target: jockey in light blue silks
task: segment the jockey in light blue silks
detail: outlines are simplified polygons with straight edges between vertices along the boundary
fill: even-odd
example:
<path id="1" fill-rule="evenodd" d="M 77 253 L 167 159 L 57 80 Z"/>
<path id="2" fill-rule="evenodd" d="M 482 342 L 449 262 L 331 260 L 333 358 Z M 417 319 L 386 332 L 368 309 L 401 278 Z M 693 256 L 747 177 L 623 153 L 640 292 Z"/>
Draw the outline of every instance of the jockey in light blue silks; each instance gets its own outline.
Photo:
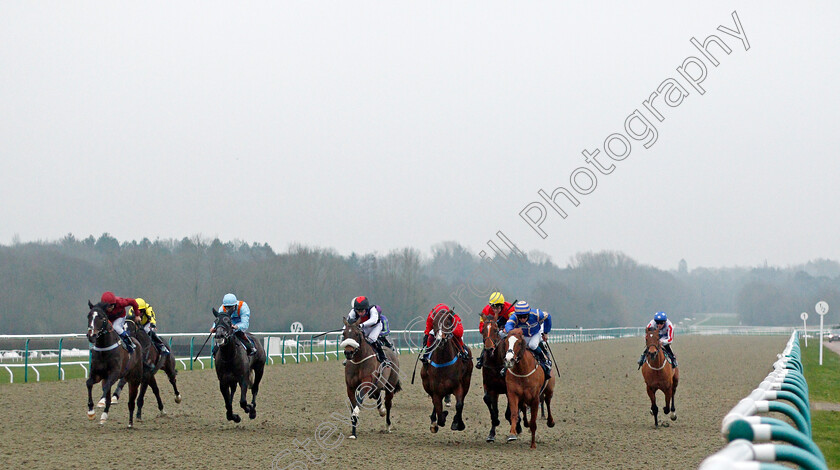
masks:
<path id="1" fill-rule="evenodd" d="M 510 316 L 505 326 L 505 332 L 508 333 L 516 328 L 521 328 L 523 334 L 523 338 L 529 350 L 531 350 L 544 369 L 546 374 L 546 379 L 550 378 L 551 374 L 551 362 L 547 355 L 541 342 L 546 340 L 547 336 L 551 329 L 551 315 L 539 309 L 532 309 L 526 301 L 519 301 L 514 305 L 515 315 Z"/>
<path id="2" fill-rule="evenodd" d="M 232 325 L 235 331 L 235 335 L 246 349 L 248 355 L 251 356 L 257 352 L 255 347 L 245 333 L 249 328 L 250 311 L 248 304 L 243 301 L 238 301 L 234 294 L 228 293 L 223 298 L 222 304 L 219 308 L 219 311 L 224 311 L 230 314 Z M 211 329 L 211 333 L 215 332 L 215 323 Z"/>

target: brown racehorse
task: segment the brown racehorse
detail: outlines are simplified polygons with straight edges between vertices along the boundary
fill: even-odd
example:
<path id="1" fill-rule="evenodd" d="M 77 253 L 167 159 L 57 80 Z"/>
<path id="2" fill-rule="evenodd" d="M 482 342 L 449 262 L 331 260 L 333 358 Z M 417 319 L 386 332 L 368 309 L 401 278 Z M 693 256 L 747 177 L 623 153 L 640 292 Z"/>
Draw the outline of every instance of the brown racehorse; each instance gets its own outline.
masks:
<path id="1" fill-rule="evenodd" d="M 679 380 L 679 368 L 673 368 L 671 362 L 666 360 L 666 354 L 660 342 L 658 329 L 652 327 L 646 329 L 645 340 L 646 344 L 644 364 L 641 369 L 646 385 L 651 404 L 650 412 L 654 419 L 655 427 L 658 427 L 658 409 L 655 395 L 657 390 L 661 390 L 665 396 L 665 402 L 663 410 L 666 416 L 673 411 L 670 417 L 672 421 L 677 419 L 675 404 L 675 394 Z M 667 421 L 663 421 L 663 426 L 668 426 Z"/>
<path id="2" fill-rule="evenodd" d="M 483 377 L 484 401 L 488 408 L 491 420 L 491 430 L 485 442 L 495 442 L 496 427 L 500 424 L 498 405 L 498 399 L 500 395 L 505 395 L 507 391 L 506 386 L 506 378 L 500 373 L 504 366 L 504 358 L 505 350 L 495 316 L 481 316 L 484 322 L 481 333 L 483 340 L 484 352 L 484 365 L 482 371 Z M 508 402 L 505 416 L 510 423 L 510 407 Z M 516 434 L 521 433 L 521 425 L 517 423 Z"/>
<path id="3" fill-rule="evenodd" d="M 456 399 L 456 413 L 451 426 L 451 430 L 462 431 L 466 427 L 462 417 L 464 399 L 469 390 L 473 366 L 472 357 L 465 358 L 460 355 L 461 347 L 457 338 L 452 333 L 456 326 L 452 310 L 442 310 L 437 311 L 433 319 L 433 330 L 435 334 L 435 341 L 428 363 L 424 363 L 421 369 L 421 377 L 424 389 L 431 397 L 433 402 L 433 410 L 430 416 L 430 429 L 432 433 L 436 433 L 440 427 L 445 426 L 448 412 L 443 410 L 443 399 L 445 395 L 454 394 Z"/>
<path id="4" fill-rule="evenodd" d="M 87 416 L 92 421 L 95 415 L 92 397 L 92 385 L 101 381 L 103 394 L 106 398 L 104 409 L 100 419 L 100 424 L 106 424 L 111 404 L 111 386 L 118 382 L 121 378 L 125 378 L 129 384 L 129 420 L 128 427 L 133 428 L 133 422 L 135 401 L 142 378 L 143 367 L 141 356 L 143 350 L 135 339 L 131 339 L 134 345 L 134 351 L 130 353 L 122 347 L 120 338 L 114 330 L 104 310 L 104 305 L 100 303 L 93 305 L 89 302 L 87 338 L 93 346 L 91 354 L 91 370 L 86 383 L 88 395 L 88 407 Z"/>
<path id="5" fill-rule="evenodd" d="M 528 408 L 530 412 L 529 427 L 531 431 L 531 449 L 536 448 L 535 440 L 537 413 L 540 402 L 540 397 L 544 396 L 545 401 L 548 412 L 547 426 L 552 428 L 555 424 L 551 413 L 550 404 L 554 387 L 554 376 L 546 382 L 544 370 L 538 363 L 533 353 L 525 353 L 526 347 L 521 328 L 516 328 L 510 331 L 504 342 L 506 347 L 505 358 L 505 366 L 508 370 L 506 374 L 506 383 L 508 403 L 512 411 Z M 519 421 L 519 413 L 511 413 L 512 421 L 508 442 L 517 440 L 516 427 Z"/>
<path id="6" fill-rule="evenodd" d="M 163 370 L 171 383 L 175 394 L 175 403 L 181 403 L 181 396 L 177 388 L 176 377 L 177 373 L 175 360 L 172 354 L 161 354 L 154 345 L 149 335 L 132 320 L 127 320 L 125 324 L 127 332 L 142 345 L 144 361 L 143 379 L 141 383 L 137 400 L 137 417 L 138 421 L 142 420 L 142 409 L 144 402 L 144 397 L 148 387 L 150 386 L 156 398 L 160 415 L 166 415 L 155 376 L 158 370 Z M 112 403 L 116 403 L 125 384 L 125 379 L 121 379 L 112 397 Z M 100 401 L 100 406 L 104 406 L 104 397 Z"/>
<path id="7" fill-rule="evenodd" d="M 339 345 L 344 348 L 344 353 L 347 360 L 345 364 L 345 374 L 346 392 L 349 400 L 351 411 L 351 422 L 352 430 L 349 439 L 356 439 L 358 419 L 364 399 L 376 397 L 379 414 L 386 418 L 386 433 L 392 432 L 390 414 L 394 395 L 401 390 L 398 358 L 394 351 L 389 348 L 383 348 L 387 361 L 381 365 L 376 358 L 376 353 L 371 345 L 367 341 L 359 325 L 350 323 L 344 318 L 343 340 Z"/>

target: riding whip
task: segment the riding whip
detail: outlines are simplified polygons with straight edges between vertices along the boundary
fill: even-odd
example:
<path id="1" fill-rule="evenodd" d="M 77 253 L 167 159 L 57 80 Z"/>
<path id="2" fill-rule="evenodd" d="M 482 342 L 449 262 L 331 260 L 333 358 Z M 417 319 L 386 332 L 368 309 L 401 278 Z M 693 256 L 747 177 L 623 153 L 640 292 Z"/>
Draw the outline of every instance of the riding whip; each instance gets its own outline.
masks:
<path id="1" fill-rule="evenodd" d="M 203 350 L 203 349 L 206 345 L 209 338 L 213 335 L 212 331 L 205 340 L 205 341 L 199 351 L 196 355 L 192 360 L 193 363 L 199 356 Z"/>
<path id="2" fill-rule="evenodd" d="M 553 362 L 557 371 L 558 377 L 559 379 L 560 373 L 559 368 L 557 364 L 557 362 L 550 347 L 549 343 L 546 340 L 544 343 L 550 354 Z"/>

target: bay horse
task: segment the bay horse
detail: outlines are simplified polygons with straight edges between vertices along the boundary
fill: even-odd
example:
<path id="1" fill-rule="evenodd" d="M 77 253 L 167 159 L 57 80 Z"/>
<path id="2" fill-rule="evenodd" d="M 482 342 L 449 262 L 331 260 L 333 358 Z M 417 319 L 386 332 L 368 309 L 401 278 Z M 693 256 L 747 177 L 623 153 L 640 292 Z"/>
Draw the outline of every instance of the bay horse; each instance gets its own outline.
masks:
<path id="1" fill-rule="evenodd" d="M 505 366 L 508 370 L 506 374 L 506 392 L 512 418 L 510 432 L 507 439 L 508 442 L 517 440 L 516 429 L 519 422 L 519 414 L 512 411 L 524 411 L 529 408 L 530 414 L 529 426 L 531 433 L 531 443 L 530 448 L 535 449 L 536 445 L 535 441 L 537 414 L 542 396 L 548 410 L 547 427 L 554 427 L 555 423 L 551 413 L 550 402 L 553 395 L 555 380 L 553 376 L 548 380 L 545 379 L 545 373 L 533 353 L 525 353 L 526 347 L 521 328 L 515 328 L 509 332 L 506 338 Z"/>
<path id="2" fill-rule="evenodd" d="M 500 424 L 498 404 L 499 395 L 507 395 L 506 378 L 501 373 L 504 367 L 504 348 L 501 344 L 502 340 L 500 329 L 494 316 L 481 316 L 484 322 L 481 333 L 483 341 L 484 364 L 482 370 L 484 395 L 483 399 L 489 411 L 491 420 L 491 430 L 485 442 L 495 442 L 496 427 Z M 508 402 L 505 416 L 510 423 L 510 407 Z M 521 431 L 521 425 L 517 424 L 516 431 L 518 435 Z"/>
<path id="3" fill-rule="evenodd" d="M 216 347 L 214 358 L 219 387 L 225 401 L 226 413 L 227 420 L 238 424 L 241 420 L 238 414 L 233 413 L 232 401 L 238 385 L 241 389 L 240 406 L 248 415 L 250 419 L 256 418 L 256 398 L 266 362 L 266 353 L 261 343 L 255 340 L 251 333 L 245 333 L 255 346 L 257 352 L 252 356 L 248 356 L 245 348 L 236 337 L 230 314 L 224 311 L 219 312 L 213 307 L 212 312 L 216 318 L 214 340 Z M 247 404 L 247 392 L 250 387 L 252 398 L 251 404 Z"/>
<path id="4" fill-rule="evenodd" d="M 181 395 L 177 388 L 176 377 L 177 373 L 175 360 L 172 354 L 161 354 L 154 345 L 151 339 L 144 329 L 137 326 L 133 320 L 126 320 L 126 330 L 142 345 L 144 362 L 143 377 L 137 399 L 137 417 L 138 421 L 142 420 L 142 409 L 144 402 L 144 397 L 148 387 L 150 386 L 156 398 L 160 415 L 166 415 L 155 376 L 158 370 L 163 370 L 167 376 L 173 388 L 175 395 L 175 403 L 181 403 Z M 125 384 L 125 379 L 121 379 L 112 397 L 112 403 L 116 403 Z M 104 406 L 104 396 L 100 401 L 100 406 Z"/>
<path id="5" fill-rule="evenodd" d="M 456 412 L 451 426 L 451 430 L 462 431 L 466 427 L 462 417 L 464 399 L 469 390 L 473 365 L 471 356 L 465 358 L 460 355 L 461 347 L 453 333 L 455 328 L 453 311 L 449 309 L 436 312 L 433 319 L 433 330 L 435 334 L 435 341 L 428 362 L 424 363 L 421 369 L 421 377 L 424 389 L 428 395 L 432 398 L 433 408 L 430 418 L 430 429 L 432 433 L 438 432 L 439 427 L 445 426 L 448 412 L 443 410 L 443 399 L 445 395 L 454 394 L 456 401 Z"/>
<path id="6" fill-rule="evenodd" d="M 645 341 L 646 345 L 644 363 L 641 369 L 646 385 L 647 393 L 651 402 L 650 414 L 654 417 L 655 428 L 659 426 L 658 419 L 658 408 L 656 404 L 656 391 L 661 390 L 666 398 L 663 410 L 666 416 L 673 412 L 670 418 L 673 422 L 677 419 L 675 403 L 675 395 L 679 380 L 679 369 L 672 367 L 660 342 L 659 331 L 656 327 L 650 327 L 646 329 Z M 668 427 L 667 421 L 663 421 L 662 426 Z"/>
<path id="7" fill-rule="evenodd" d="M 376 397 L 379 414 L 386 418 L 386 434 L 392 431 L 390 418 L 393 396 L 402 389 L 399 374 L 399 363 L 397 355 L 391 348 L 383 347 L 387 362 L 381 364 L 377 361 L 375 352 L 372 346 L 368 343 L 360 326 L 356 323 L 350 324 L 345 317 L 340 347 L 344 348 L 344 353 L 347 360 L 345 366 L 345 376 L 346 392 L 349 400 L 351 412 L 351 434 L 348 439 L 357 439 L 357 428 L 360 408 L 365 398 Z"/>
<path id="8" fill-rule="evenodd" d="M 139 386 L 142 380 L 143 367 L 141 358 L 142 352 L 141 346 L 135 339 L 131 339 L 135 349 L 129 353 L 122 345 L 121 340 L 108 319 L 102 303 L 94 305 L 88 301 L 89 311 L 87 318 L 88 322 L 87 337 L 92 346 L 90 372 L 86 383 L 88 395 L 88 408 L 87 415 L 89 420 L 93 420 L 95 415 L 92 397 L 92 388 L 95 383 L 102 382 L 103 395 L 105 399 L 104 409 L 100 418 L 100 425 L 104 425 L 107 420 L 111 404 L 111 387 L 123 378 L 129 383 L 129 419 L 128 428 L 133 428 L 134 408 Z"/>

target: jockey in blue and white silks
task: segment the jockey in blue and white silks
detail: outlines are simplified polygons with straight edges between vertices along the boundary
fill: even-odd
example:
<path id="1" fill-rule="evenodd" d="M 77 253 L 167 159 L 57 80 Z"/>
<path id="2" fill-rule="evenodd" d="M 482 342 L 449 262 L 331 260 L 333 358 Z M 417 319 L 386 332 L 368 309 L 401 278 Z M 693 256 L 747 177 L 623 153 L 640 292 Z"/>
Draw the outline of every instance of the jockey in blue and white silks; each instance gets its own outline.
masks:
<path id="1" fill-rule="evenodd" d="M 655 314 L 653 319 L 648 323 L 647 328 L 657 328 L 660 340 L 664 350 L 668 356 L 672 363 L 674 368 L 678 367 L 676 357 L 671 348 L 671 344 L 674 339 L 674 325 L 668 318 L 665 312 L 661 311 Z M 644 361 L 644 352 L 638 362 L 639 367 L 640 369 Z"/>
<path id="2" fill-rule="evenodd" d="M 523 338 L 529 350 L 531 350 L 546 371 L 546 378 L 549 378 L 551 373 L 551 362 L 541 345 L 541 340 L 545 340 L 547 335 L 551 329 L 551 315 L 539 309 L 532 309 L 526 301 L 519 301 L 514 305 L 515 312 L 510 317 L 505 325 L 505 332 L 508 333 L 516 328 L 521 328 L 523 334 Z"/>

